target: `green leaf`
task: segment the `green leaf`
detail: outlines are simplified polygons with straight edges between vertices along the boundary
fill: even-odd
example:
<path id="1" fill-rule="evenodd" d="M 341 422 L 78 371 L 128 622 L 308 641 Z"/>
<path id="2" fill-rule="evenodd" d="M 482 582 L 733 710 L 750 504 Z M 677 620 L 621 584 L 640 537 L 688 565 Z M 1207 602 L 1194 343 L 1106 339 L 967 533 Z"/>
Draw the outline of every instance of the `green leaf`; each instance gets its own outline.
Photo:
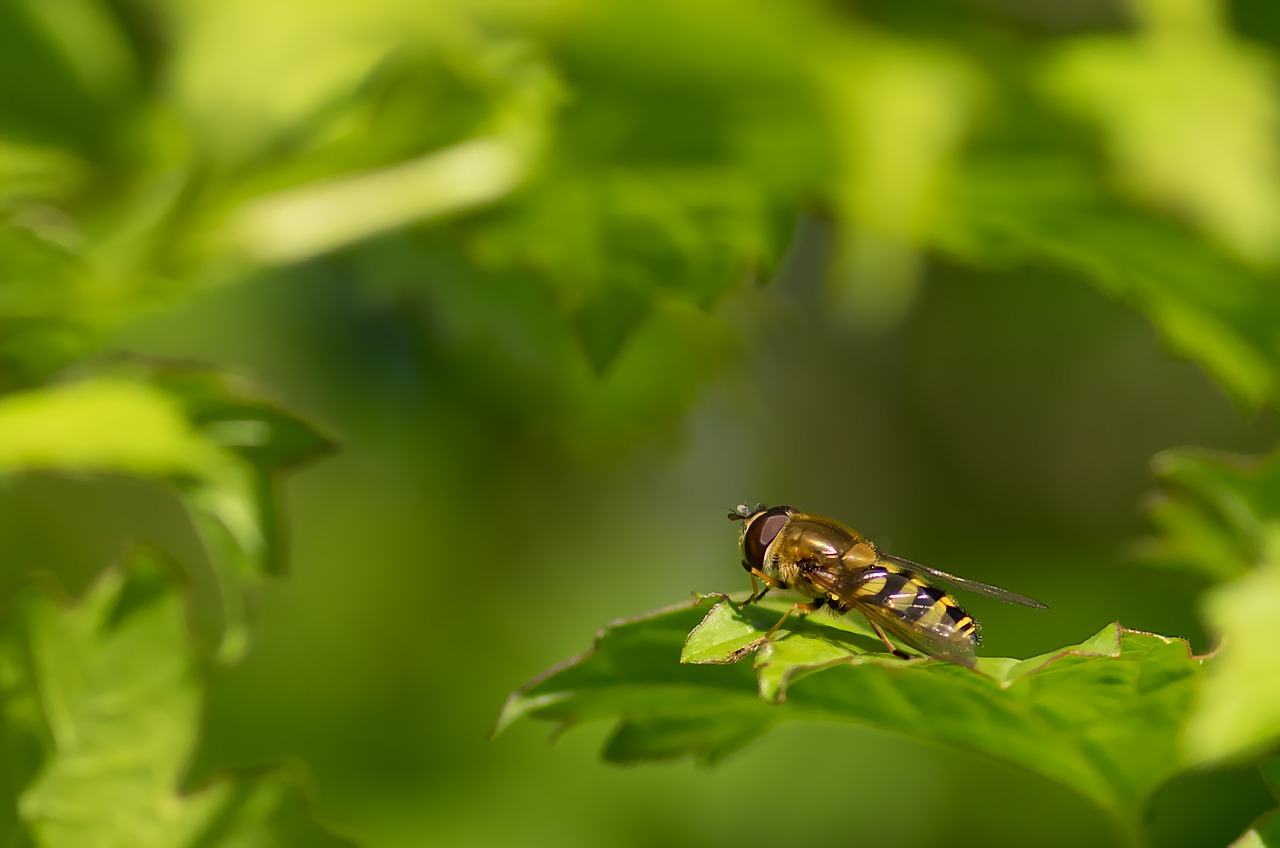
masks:
<path id="1" fill-rule="evenodd" d="M 1186 734 L 1187 753 L 1195 760 L 1212 761 L 1233 760 L 1269 749 L 1280 741 L 1280 657 L 1274 647 L 1280 643 L 1280 559 L 1274 559 L 1265 566 L 1240 579 L 1212 590 L 1202 603 L 1208 625 L 1222 639 L 1219 655 L 1205 680 L 1203 694 Z M 1280 554 L 1280 535 L 1273 537 L 1276 554 Z"/>
<path id="2" fill-rule="evenodd" d="M 38 764 L 17 801 L 18 823 L 28 839 L 40 846 L 145 846 L 258 844 L 267 845 L 345 845 L 299 812 L 303 803 L 299 777 L 281 769 L 221 778 L 190 792 L 182 791 L 181 780 L 198 742 L 204 692 L 195 653 L 190 647 L 182 596 L 174 589 L 169 569 L 141 553 L 124 568 L 110 568 L 74 607 L 61 606 L 44 590 L 33 587 L 19 597 L 0 637 L 0 669 L 4 670 L 0 712 L 6 739 L 24 739 Z"/>
<path id="3" fill-rule="evenodd" d="M 1153 463 L 1165 491 L 1149 512 L 1161 535 L 1147 550 L 1155 561 L 1192 569 L 1221 582 L 1200 602 L 1206 624 L 1221 645 L 1212 667 L 1205 676 L 1203 691 L 1185 735 L 1187 757 L 1194 762 L 1233 761 L 1280 744 L 1280 659 L 1273 647 L 1280 642 L 1280 454 L 1259 459 L 1221 455 L 1203 451 L 1183 450 L 1163 453 Z"/>
<path id="4" fill-rule="evenodd" d="M 125 475 L 161 482 L 178 490 L 213 567 L 201 573 L 198 563 L 186 563 L 199 589 L 196 594 L 200 618 L 212 621 L 217 653 L 225 661 L 240 656 L 248 642 L 245 593 L 262 575 L 279 571 L 281 554 L 275 490 L 279 474 L 326 451 L 330 443 L 305 424 L 256 396 L 256 390 L 244 381 L 196 369 L 138 363 L 106 375 L 0 397 L 0 475 L 51 472 L 90 476 Z"/>
<path id="5" fill-rule="evenodd" d="M 882 37 L 853 39 L 824 55 L 821 76 L 839 161 L 826 193 L 840 216 L 842 232 L 835 260 L 834 291 L 846 317 L 865 325 L 883 325 L 899 320 L 913 301 L 921 266 L 919 242 L 932 223 L 944 183 L 973 124 L 982 86 L 980 77 L 962 55 L 940 47 Z"/>
<path id="6" fill-rule="evenodd" d="M 256 199 L 237 210 L 214 241 L 219 248 L 264 263 L 285 263 L 303 261 L 386 231 L 452 215 L 498 200 L 516 189 L 529 171 L 533 157 L 528 140 L 481 136 L 397 165 L 302 186 Z"/>
<path id="7" fill-rule="evenodd" d="M 152 372 L 154 382 L 180 401 L 193 426 L 207 439 L 231 455 L 245 474 L 233 483 L 228 473 L 226 489 L 200 495 L 198 502 L 228 528 L 239 548 L 237 555 L 245 560 L 242 567 L 249 572 L 279 573 L 283 568 L 275 489 L 281 476 L 328 453 L 334 444 L 311 425 L 266 399 L 261 388 L 242 378 L 206 370 L 161 365 Z M 246 518 L 236 511 L 252 513 Z"/>
<path id="8" fill-rule="evenodd" d="M 1133 307 L 1149 319 L 1174 352 L 1200 363 L 1212 378 L 1248 409 L 1280 403 L 1280 299 L 1274 298 L 1275 277 L 1232 260 L 1207 243 L 1193 239 L 1172 224 L 1134 212 L 1110 198 L 1094 173 L 1057 153 L 1042 152 L 1014 157 L 998 155 L 976 157 L 949 186 L 953 191 L 934 235 L 941 249 L 981 267 L 1020 265 L 1055 268 L 1082 278 L 1106 294 Z"/>
<path id="9" fill-rule="evenodd" d="M 215 443 L 200 436 L 174 399 L 152 385 L 114 378 L 100 378 L 37 389 L 0 398 L 0 472 L 48 471 L 129 473 L 138 475 L 210 479 L 218 476 L 227 459 Z"/>
<path id="10" fill-rule="evenodd" d="M 1215 3 L 1201 1 L 1189 3 L 1134 3 L 1142 27 L 1124 36 L 1087 37 L 1070 41 L 1051 62 L 1047 76 L 1049 88 L 1062 105 L 1096 122 L 1110 155 L 1117 183 L 1152 207 L 1173 209 L 1247 260 L 1274 261 L 1280 222 L 1280 196 L 1276 189 L 1280 166 L 1274 146 L 1265 142 L 1277 118 L 1270 57 L 1230 36 Z M 1203 167 L 1185 167 L 1193 159 Z"/>
<path id="11" fill-rule="evenodd" d="M 1148 503 L 1147 516 L 1159 533 L 1144 548 L 1143 553 L 1152 562 L 1202 573 L 1218 582 L 1244 575 L 1262 558 L 1261 543 L 1269 527 L 1280 518 L 1280 457 L 1274 456 L 1261 460 L 1192 449 L 1166 451 L 1154 457 L 1152 465 L 1163 491 Z"/>
<path id="12" fill-rule="evenodd" d="M 1030 659 L 982 658 L 976 670 L 924 658 L 904 660 L 883 653 L 878 639 L 852 619 L 801 619 L 756 648 L 754 669 L 739 661 L 788 604 L 770 601 L 741 611 L 724 600 L 705 614 L 695 605 L 682 605 L 606 626 L 593 650 L 550 671 L 513 694 L 503 708 L 496 731 L 526 715 L 567 726 L 599 718 L 617 721 L 604 756 L 622 762 L 692 755 L 704 761 L 718 760 L 785 720 L 841 722 L 873 727 L 992 756 L 1043 775 L 1070 788 L 1107 810 L 1130 838 L 1140 830 L 1143 803 L 1158 786 L 1184 766 L 1177 742 L 1198 689 L 1203 659 L 1192 656 L 1186 642 L 1109 626 L 1080 644 Z"/>
<path id="13" fill-rule="evenodd" d="M 617 763 L 691 755 L 714 762 L 764 732 L 774 722 L 774 711 L 756 696 L 753 673 L 743 664 L 720 668 L 679 664 L 680 646 L 706 613 L 693 604 L 684 603 L 635 618 L 613 622 L 599 632 L 594 649 L 547 672 L 509 697 L 497 722 L 495 734 L 526 714 L 567 725 L 629 713 L 633 715 L 617 727 L 605 753 L 606 758 Z"/>
<path id="14" fill-rule="evenodd" d="M 1280 844 L 1280 807 L 1267 812 L 1254 821 L 1249 830 L 1233 843 L 1231 848 L 1277 848 Z M 1259 768 L 1274 796 L 1280 800 L 1280 758 L 1272 758 L 1262 762 Z"/>

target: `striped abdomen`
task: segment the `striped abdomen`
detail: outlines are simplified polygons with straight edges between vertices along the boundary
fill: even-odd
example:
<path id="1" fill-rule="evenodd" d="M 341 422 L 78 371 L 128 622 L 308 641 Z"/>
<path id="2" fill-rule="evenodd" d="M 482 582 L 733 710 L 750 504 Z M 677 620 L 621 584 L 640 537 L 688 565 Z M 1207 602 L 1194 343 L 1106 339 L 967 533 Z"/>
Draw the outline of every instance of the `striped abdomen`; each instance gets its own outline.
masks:
<path id="1" fill-rule="evenodd" d="M 937 587 L 930 585 L 919 575 L 884 562 L 860 570 L 856 584 L 837 594 L 833 592 L 828 603 L 842 613 L 857 608 L 872 620 L 910 644 L 932 655 L 961 660 L 971 660 L 979 640 L 977 624 L 952 596 Z"/>

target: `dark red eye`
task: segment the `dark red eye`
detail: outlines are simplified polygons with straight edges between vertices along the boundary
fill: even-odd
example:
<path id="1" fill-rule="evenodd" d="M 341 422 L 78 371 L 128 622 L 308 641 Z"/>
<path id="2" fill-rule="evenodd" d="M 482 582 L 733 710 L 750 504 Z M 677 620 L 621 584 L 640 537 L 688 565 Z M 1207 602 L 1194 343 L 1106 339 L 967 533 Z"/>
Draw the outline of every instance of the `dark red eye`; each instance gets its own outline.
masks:
<path id="1" fill-rule="evenodd" d="M 762 569 L 767 548 L 789 520 L 788 507 L 775 507 L 759 514 L 751 519 L 743 538 L 743 550 L 747 562 L 752 568 Z"/>

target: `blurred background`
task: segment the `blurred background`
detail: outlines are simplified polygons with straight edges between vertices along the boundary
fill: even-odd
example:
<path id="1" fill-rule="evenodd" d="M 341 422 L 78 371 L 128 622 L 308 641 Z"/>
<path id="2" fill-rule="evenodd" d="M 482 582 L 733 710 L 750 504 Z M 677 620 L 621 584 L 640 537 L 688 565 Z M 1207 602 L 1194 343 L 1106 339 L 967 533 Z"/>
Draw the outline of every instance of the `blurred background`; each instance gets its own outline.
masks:
<path id="1" fill-rule="evenodd" d="M 259 381 L 287 409 L 333 439 L 338 450 L 280 480 L 288 568 L 253 592 L 251 646 L 241 662 L 215 665 L 193 784 L 227 769 L 293 760 L 310 774 L 318 816 L 363 845 L 784 845 L 801 838 L 862 845 L 1015 844 L 1113 844 L 1102 813 L 1052 782 L 973 756 L 849 728 L 784 727 L 714 770 L 681 763 L 620 770 L 597 759 L 607 726 L 574 730 L 548 745 L 548 729 L 530 722 L 485 740 L 506 694 L 545 668 L 587 648 L 602 624 L 705 592 L 745 590 L 729 507 L 782 502 L 843 519 L 897 554 L 1046 600 L 1046 614 L 974 600 L 989 655 L 1027 656 L 1083 640 L 1110 621 L 1211 646 L 1195 615 L 1205 578 L 1142 558 L 1151 456 L 1181 444 L 1260 454 L 1277 443 L 1271 390 L 1210 326 L 1169 317 L 1208 314 L 1246 339 L 1271 338 L 1277 298 L 1265 294 L 1280 240 L 1273 52 L 1280 16 L 1261 1 L 845 3 L 405 2 L 14 0 L 0 11 L 0 201 L 4 215 L 4 387 L 21 392 L 116 350 L 206 363 Z M 1272 802 L 1259 777 L 1241 768 L 1182 778 L 1161 792 L 1149 816 L 1159 845 L 1225 844 Z M 22 520 L 46 531 L 9 544 L 9 560 L 92 574 L 98 538 L 176 519 L 143 499 L 114 527 L 97 506 L 56 490 L 25 495 Z M 912 798 L 918 817 L 879 815 L 888 799 Z"/>

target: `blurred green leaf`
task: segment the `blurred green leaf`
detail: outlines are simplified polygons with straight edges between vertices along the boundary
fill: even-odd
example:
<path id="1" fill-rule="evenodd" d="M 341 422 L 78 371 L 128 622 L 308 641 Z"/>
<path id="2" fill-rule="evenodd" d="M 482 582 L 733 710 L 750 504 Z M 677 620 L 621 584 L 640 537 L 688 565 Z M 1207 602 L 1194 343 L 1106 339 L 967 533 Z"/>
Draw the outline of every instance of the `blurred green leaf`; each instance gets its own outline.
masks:
<path id="1" fill-rule="evenodd" d="M 1272 528 L 1280 528 L 1280 458 L 1274 456 L 1264 459 L 1230 456 L 1202 450 L 1184 449 L 1164 452 L 1153 458 L 1152 466 L 1163 490 L 1148 502 L 1147 514 L 1158 533 L 1143 546 L 1142 552 L 1149 561 L 1202 573 L 1217 582 L 1242 576 L 1263 559 L 1263 542 Z"/>
<path id="2" fill-rule="evenodd" d="M 1151 561 L 1197 571 L 1219 583 L 1202 600 L 1203 617 L 1220 646 L 1186 734 L 1186 753 L 1194 763 L 1234 760 L 1266 750 L 1280 741 L 1280 657 L 1274 649 L 1280 638 L 1280 455 L 1257 459 L 1227 456 L 1204 451 L 1182 450 L 1163 453 L 1153 463 L 1164 490 L 1148 512 L 1159 533 L 1145 548 Z"/>
<path id="3" fill-rule="evenodd" d="M 78 475 L 127 475 L 160 481 L 176 487 L 214 565 L 205 582 L 191 563 L 191 576 L 203 590 L 197 593 L 198 615 L 218 622 L 217 651 L 225 661 L 238 657 L 247 646 L 246 592 L 261 575 L 278 571 L 281 554 L 275 489 L 279 473 L 326 450 L 330 444 L 307 425 L 257 397 L 247 383 L 196 369 L 148 366 L 134 369 L 11 395 L 0 400 L 0 473 L 57 472 Z"/>
<path id="4" fill-rule="evenodd" d="M 241 170 L 252 164 L 285 169 L 288 152 L 320 150 L 331 154 L 345 137 L 360 137 L 364 128 L 358 107 L 354 117 L 347 107 L 366 98 L 376 100 L 379 93 L 362 87 L 401 55 L 429 57 L 468 74 L 483 75 L 485 53 L 492 43 L 475 26 L 475 11 L 466 4 L 419 4 L 395 0 L 356 4 L 327 1 L 278 0 L 269 10 L 250 0 L 230 0 L 222 3 L 148 3 L 169 38 L 166 52 L 170 59 L 170 98 L 195 138 L 203 156 L 212 159 L 219 169 Z M 469 108 L 448 90 L 429 91 L 419 106 L 433 115 Z M 228 61 L 225 38 L 237 36 L 236 61 Z"/>
<path id="5" fill-rule="evenodd" d="M 60 470 L 72 472 L 113 472 L 212 480 L 222 473 L 229 457 L 194 428 L 175 399 L 155 386 L 109 377 L 64 384 L 0 397 L 0 470 L 10 473 L 37 470 Z"/>
<path id="6" fill-rule="evenodd" d="M 1280 808 L 1268 812 L 1258 818 L 1247 832 L 1232 844 L 1231 848 L 1275 848 L 1280 845 Z M 1269 788 L 1276 799 L 1280 801 L 1280 759 L 1274 758 L 1262 761 L 1259 767 Z"/>
<path id="7" fill-rule="evenodd" d="M 597 374 L 605 375 L 655 308 L 663 301 L 683 301 L 708 310 L 752 273 L 770 267 L 781 253 L 785 219 L 770 208 L 765 193 L 729 168 L 683 163 L 678 166 L 606 169 L 589 179 L 561 174 L 522 193 L 505 209 L 487 216 L 468 228 L 467 236 L 479 264 L 496 274 L 531 271 L 570 318 L 568 327 Z"/>
<path id="8" fill-rule="evenodd" d="M 530 153 L 501 138 L 480 138 L 377 171 L 350 175 L 322 183 L 310 184 L 251 201 L 235 212 L 225 231 L 214 237 L 228 253 L 241 253 L 260 262 L 284 263 L 301 261 L 391 229 L 455 214 L 502 198 L 518 185 L 528 168 Z"/>
<path id="9" fill-rule="evenodd" d="M 1134 4 L 1143 24 L 1136 32 L 1123 36 L 1096 36 L 1069 41 L 1048 65 L 1046 83 L 1061 105 L 1088 117 L 1099 127 L 1110 154 L 1115 179 L 1122 187 L 1156 208 L 1171 208 L 1248 261 L 1274 261 L 1280 248 L 1280 158 L 1269 138 L 1280 118 L 1276 103 L 1273 59 L 1229 36 L 1220 4 L 1211 0 L 1187 0 L 1175 4 L 1148 0 Z"/>
<path id="10" fill-rule="evenodd" d="M 842 239 L 835 262 L 833 287 L 837 302 L 858 325 L 871 327 L 898 322 L 913 302 L 921 267 L 920 245 L 933 223 L 947 177 L 957 164 L 963 140 L 972 127 L 983 83 L 978 72 L 963 56 L 940 45 L 898 40 L 883 34 L 852 39 L 841 48 L 825 51 L 817 58 L 840 162 L 826 193 L 839 214 Z"/>
<path id="11" fill-rule="evenodd" d="M 1246 576 L 1213 589 L 1202 602 L 1207 623 L 1221 640 L 1220 652 L 1204 682 L 1203 693 L 1186 735 L 1186 749 L 1192 759 L 1208 761 L 1234 760 L 1273 748 L 1280 740 L 1280 656 L 1274 647 L 1280 643 L 1280 556 L 1280 534 L 1273 530 L 1268 562 Z"/>
<path id="12" fill-rule="evenodd" d="M 93 497 L 41 484 L 7 525 L 30 524 L 49 551 L 6 558 L 15 577 L 35 564 L 58 572 L 88 526 L 125 513 L 96 506 L 130 486 L 173 492 L 199 536 L 183 558 L 196 632 L 234 659 L 247 641 L 245 593 L 282 562 L 275 476 L 326 448 L 314 429 L 228 378 L 147 366 L 91 372 L 84 362 L 113 348 L 120 327 L 153 311 L 163 345 L 214 345 L 296 376 L 336 412 L 389 431 L 412 432 L 420 465 L 432 498 L 528 501 L 521 487 L 536 468 L 544 501 L 574 496 L 566 458 L 593 469 L 626 465 L 634 445 L 678 437 L 716 443 L 737 475 L 776 475 L 754 441 L 772 427 L 861 437 L 850 417 L 807 413 L 794 397 L 873 396 L 885 377 L 902 394 L 858 418 L 893 431 L 883 455 L 929 474 L 895 473 L 884 507 L 936 491 L 965 428 L 911 406 L 935 394 L 912 359 L 947 360 L 946 350 L 919 338 L 913 350 L 824 335 L 825 310 L 788 322 L 808 282 L 826 277 L 864 328 L 905 316 L 922 279 L 950 328 L 971 323 L 945 286 L 975 269 L 1015 267 L 1080 278 L 1147 317 L 1173 351 L 1197 361 L 1243 408 L 1280 407 L 1279 164 L 1273 50 L 1243 28 L 1262 4 L 1141 0 L 1125 13 L 1112 4 L 583 3 L 246 0 L 189 3 L 19 0 L 0 8 L 0 472 L 25 484 L 50 476 L 112 481 Z M 781 607 L 679 612 L 610 630 L 597 654 L 542 682 L 509 709 L 566 720 L 624 715 L 606 752 L 613 760 L 727 755 L 786 717 L 855 720 L 1037 769 L 1115 813 L 1130 833 L 1158 776 L 1204 758 L 1239 757 L 1274 744 L 1274 505 L 1271 459 L 1254 469 L 1181 453 L 1157 466 L 1167 493 L 1150 513 L 1161 534 L 1152 554 L 1225 584 L 1209 601 L 1210 624 L 1226 637 L 1186 745 L 1174 744 L 1196 676 L 1180 645 L 1108 628 L 1067 657 L 983 658 L 975 671 L 884 656 L 859 620 L 796 621 L 748 662 L 719 662 L 750 647 Z M 0 792 L 33 784 L 45 743 L 9 722 L 0 732 Z M 1036 332 L 1045 317 L 992 301 L 992 323 L 972 321 L 973 347 L 993 357 L 991 376 L 1016 369 L 993 326 Z M 404 624 L 377 593 L 396 573 L 389 557 L 352 598 L 370 598 L 357 628 L 335 628 L 324 595 L 311 610 L 316 634 Z M 761 367 L 706 406 L 720 430 L 709 437 L 683 418 L 734 351 Z M 254 283 L 252 330 L 208 319 L 212 283 Z M 787 255 L 783 286 L 722 303 L 778 267 L 797 214 L 821 223 Z M 1071 383 L 1043 377 L 1042 409 L 1078 409 Z M 353 698 L 403 703 L 399 667 Z M 12 688 L 8 706 L 42 727 L 38 686 Z M 333 733 L 334 707 L 316 711 L 325 744 L 360 746 Z M 826 360 L 792 370 L 795 342 Z M 942 360 L 936 381 L 962 385 L 968 376 Z M 822 453 L 838 466 L 859 461 L 852 446 Z M 1077 333 L 1086 358 L 1095 352 L 1091 322 Z M 16 805 L 0 825 L 19 828 Z"/>
<path id="13" fill-rule="evenodd" d="M 131 92 L 137 72 L 136 61 L 126 34 L 108 5 L 96 0 L 73 0 L 55 8 L 44 3 L 19 0 L 14 5 L 22 8 L 34 28 L 81 90 L 96 99 L 109 102 Z"/>
<path id="14" fill-rule="evenodd" d="M 241 845 L 344 845 L 307 817 L 301 816 L 298 778 L 280 770 L 223 778 L 190 792 L 181 788 L 182 776 L 198 741 L 203 699 L 203 685 L 185 620 L 183 600 L 171 583 L 170 572 L 145 555 L 136 555 L 126 568 L 110 568 L 74 607 L 59 605 L 44 590 L 29 588 L 14 604 L 0 640 L 4 684 L 0 704 L 7 737 L 39 741 L 39 766 L 17 800 L 18 820 L 26 839 L 39 846 L 108 846 Z"/>
<path id="15" fill-rule="evenodd" d="M 948 203 L 933 236 L 944 251 L 980 267 L 1045 266 L 1069 272 L 1146 315 L 1174 352 L 1196 361 L 1243 407 L 1280 406 L 1280 298 L 1275 298 L 1276 276 L 1235 262 L 1211 246 L 1158 219 L 1136 213 L 1111 199 L 1094 174 L 1061 155 L 1038 151 L 976 156 L 950 184 Z"/>
<path id="16" fill-rule="evenodd" d="M 1270 835 L 1265 835 L 1259 829 L 1259 825 L 1256 825 L 1230 845 L 1233 848 L 1267 848 L 1278 843 L 1272 841 Z"/>
<path id="17" fill-rule="evenodd" d="M 84 177 L 85 163 L 63 150 L 51 147 L 17 143 L 12 141 L 0 141 L 0 208 L 21 210 L 34 201 L 46 202 L 64 198 Z M 38 229 L 41 222 L 38 218 L 19 218 L 18 224 Z"/>
<path id="18" fill-rule="evenodd" d="M 77 0 L 64 4 L 55 15 L 47 4 L 22 0 L 0 6 L 0 100 L 4 105 L 0 133 L 48 143 L 68 143 L 87 148 L 100 143 L 105 130 L 109 132 L 130 88 L 134 71 L 133 58 L 116 22 L 103 3 L 92 0 Z M 20 78 L 29 72 L 39 85 L 24 84 Z"/>
<path id="19" fill-rule="evenodd" d="M 742 663 L 723 665 L 762 633 L 788 605 L 768 602 L 741 613 L 724 601 L 705 614 L 688 604 L 606 626 L 592 651 L 547 672 L 511 696 L 497 722 L 498 731 L 525 714 L 567 726 L 600 718 L 618 721 L 604 757 L 621 762 L 692 755 L 711 762 L 721 758 L 784 720 L 833 721 L 869 726 L 985 754 L 1028 769 L 1065 785 L 1108 811 L 1129 839 L 1142 830 L 1142 805 L 1156 788 L 1184 767 L 1177 743 L 1198 689 L 1203 660 L 1192 656 L 1186 642 L 1109 626 L 1081 644 L 1030 659 L 982 658 L 977 671 L 930 659 L 903 660 L 872 651 L 872 637 L 842 619 L 837 626 L 804 619 L 758 650 L 754 673 Z M 683 664 L 675 662 L 684 642 Z"/>
<path id="20" fill-rule="evenodd" d="M 335 444 L 307 421 L 282 409 L 251 381 L 201 368 L 159 363 L 148 370 L 153 383 L 178 400 L 194 428 L 210 442 L 231 455 L 247 472 L 246 489 L 230 488 L 225 492 L 196 498 L 197 505 L 218 516 L 235 537 L 246 559 L 245 570 L 251 572 L 279 573 L 283 568 L 277 490 L 282 475 L 329 452 Z M 251 513 L 236 518 L 232 510 Z M 245 522 L 243 531 L 236 530 L 236 522 Z M 225 505 L 227 513 L 218 512 Z"/>

